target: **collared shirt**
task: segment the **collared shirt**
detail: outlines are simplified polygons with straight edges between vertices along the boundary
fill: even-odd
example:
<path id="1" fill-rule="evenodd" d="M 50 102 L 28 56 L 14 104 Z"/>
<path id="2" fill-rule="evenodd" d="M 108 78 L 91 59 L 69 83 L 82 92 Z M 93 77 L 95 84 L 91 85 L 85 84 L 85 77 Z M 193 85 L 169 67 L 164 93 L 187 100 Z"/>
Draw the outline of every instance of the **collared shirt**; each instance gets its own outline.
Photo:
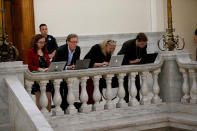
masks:
<path id="1" fill-rule="evenodd" d="M 75 52 L 75 50 L 73 51 L 70 50 L 68 46 L 68 58 L 67 65 L 68 67 L 71 63 L 73 56 L 73 55 Z"/>

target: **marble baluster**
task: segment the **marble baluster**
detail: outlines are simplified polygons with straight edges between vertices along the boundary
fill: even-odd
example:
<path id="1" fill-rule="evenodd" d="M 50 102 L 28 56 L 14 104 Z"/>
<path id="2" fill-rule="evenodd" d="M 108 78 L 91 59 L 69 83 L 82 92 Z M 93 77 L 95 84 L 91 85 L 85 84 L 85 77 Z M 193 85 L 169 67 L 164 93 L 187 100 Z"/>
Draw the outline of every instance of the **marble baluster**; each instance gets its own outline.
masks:
<path id="1" fill-rule="evenodd" d="M 159 97 L 160 89 L 158 82 L 158 76 L 161 71 L 161 69 L 158 69 L 152 72 L 153 82 L 153 95 L 152 102 L 153 104 L 157 104 L 162 102 L 161 98 Z"/>
<path id="2" fill-rule="evenodd" d="M 183 97 L 181 98 L 181 102 L 184 103 L 188 103 L 190 98 L 189 91 L 189 86 L 188 77 L 188 73 L 186 69 L 182 68 L 180 68 L 180 72 L 182 73 L 183 77 L 183 82 L 182 87 Z"/>
<path id="3" fill-rule="evenodd" d="M 55 105 L 55 114 L 58 115 L 63 115 L 64 113 L 64 111 L 60 108 L 61 102 L 62 104 L 62 99 L 60 93 L 60 84 L 62 81 L 62 79 L 55 79 L 54 81 L 54 85 L 55 91 L 53 101 Z"/>
<path id="4" fill-rule="evenodd" d="M 77 112 L 77 110 L 74 105 L 75 98 L 73 90 L 74 80 L 76 78 L 68 78 L 66 79 L 67 85 L 68 90 L 67 101 L 69 105 L 67 109 L 66 108 L 66 113 L 69 114 L 76 114 Z"/>
<path id="5" fill-rule="evenodd" d="M 30 96 L 31 97 L 32 97 L 31 93 L 32 89 L 32 87 L 34 83 L 33 81 L 25 80 L 25 84 L 26 88 L 27 91 Z"/>
<path id="6" fill-rule="evenodd" d="M 125 91 L 123 83 L 124 83 L 124 78 L 126 75 L 126 73 L 120 73 L 118 76 L 118 80 L 119 84 L 118 93 L 119 100 L 117 104 L 116 105 L 117 108 L 127 107 L 127 105 L 124 99 L 125 95 Z"/>
<path id="7" fill-rule="evenodd" d="M 101 77 L 102 79 L 102 76 L 100 75 L 96 75 L 98 76 L 93 76 L 93 79 L 92 77 L 94 84 L 94 88 L 93 95 L 94 105 L 92 106 L 92 110 L 95 111 L 105 110 L 104 109 L 104 105 L 100 103 L 101 98 L 101 94 L 99 88 L 99 81 Z"/>
<path id="8" fill-rule="evenodd" d="M 137 94 L 136 83 L 135 85 L 136 74 L 137 76 L 138 72 L 131 72 L 129 75 L 128 81 L 130 81 L 130 88 L 127 89 L 129 89 L 129 93 L 131 97 L 131 98 L 128 105 L 131 106 L 138 106 L 139 104 L 138 100 L 136 98 Z"/>
<path id="9" fill-rule="evenodd" d="M 191 100 L 190 98 L 190 103 L 195 104 L 197 104 L 197 87 L 196 78 L 197 72 L 195 70 L 191 69 L 189 71 L 191 75 L 192 80 L 192 84 L 190 92 Z"/>
<path id="10" fill-rule="evenodd" d="M 142 78 L 142 82 L 141 91 L 140 89 L 142 97 L 140 101 L 140 102 L 142 105 L 151 104 L 151 101 L 148 97 L 148 87 L 147 80 L 147 76 L 149 72 L 147 70 L 146 72 L 142 72 L 141 74 Z"/>
<path id="11" fill-rule="evenodd" d="M 82 105 L 79 110 L 80 112 L 87 113 L 91 111 L 91 107 L 92 106 L 88 105 L 87 106 L 88 96 L 86 88 L 86 83 L 89 78 L 90 77 L 85 77 L 87 76 L 83 77 L 80 79 L 81 85 L 81 90 L 80 99 L 82 103 Z"/>
<path id="12" fill-rule="evenodd" d="M 112 78 L 115 76 L 113 74 L 109 74 L 105 76 L 106 82 L 107 87 L 105 95 L 107 100 L 106 99 L 106 103 L 104 107 L 106 109 L 111 109 L 115 108 L 114 102 L 113 104 L 112 101 L 113 95 L 111 86 L 112 80 Z"/>
<path id="13" fill-rule="evenodd" d="M 46 108 L 48 104 L 48 99 L 46 95 L 46 86 L 49 81 L 45 80 L 39 82 L 41 92 L 40 99 L 40 106 L 42 107 L 41 111 L 44 115 L 48 115 L 49 112 L 48 111 Z"/>

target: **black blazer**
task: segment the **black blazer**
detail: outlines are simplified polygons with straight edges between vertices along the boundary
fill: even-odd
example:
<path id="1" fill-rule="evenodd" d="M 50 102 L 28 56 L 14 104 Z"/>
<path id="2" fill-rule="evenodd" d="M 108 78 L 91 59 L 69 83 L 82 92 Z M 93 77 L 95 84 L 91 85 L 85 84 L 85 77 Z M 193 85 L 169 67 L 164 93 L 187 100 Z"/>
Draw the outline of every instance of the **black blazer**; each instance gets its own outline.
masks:
<path id="1" fill-rule="evenodd" d="M 55 62 L 64 61 L 68 61 L 68 45 L 67 44 L 60 46 L 56 51 L 56 53 L 52 61 Z M 72 58 L 71 65 L 75 64 L 76 63 L 76 59 L 77 61 L 80 57 L 80 51 L 81 53 L 80 48 L 81 47 L 77 46 L 74 53 Z"/>
<path id="2" fill-rule="evenodd" d="M 93 46 L 92 47 L 89 52 L 88 52 L 84 58 L 85 59 L 90 59 L 90 63 L 89 68 L 92 68 L 95 62 L 96 63 L 109 62 L 111 58 L 111 55 L 109 55 L 105 56 L 103 53 L 99 44 L 97 44 Z"/>
<path id="3" fill-rule="evenodd" d="M 124 43 L 123 44 L 122 48 L 121 49 L 118 53 L 118 55 L 124 54 L 123 65 L 128 65 L 131 60 L 140 59 L 142 56 L 147 54 L 146 48 L 148 47 L 146 46 L 143 48 L 137 47 L 136 44 L 136 39 L 132 39 L 134 40 L 129 40 Z"/>

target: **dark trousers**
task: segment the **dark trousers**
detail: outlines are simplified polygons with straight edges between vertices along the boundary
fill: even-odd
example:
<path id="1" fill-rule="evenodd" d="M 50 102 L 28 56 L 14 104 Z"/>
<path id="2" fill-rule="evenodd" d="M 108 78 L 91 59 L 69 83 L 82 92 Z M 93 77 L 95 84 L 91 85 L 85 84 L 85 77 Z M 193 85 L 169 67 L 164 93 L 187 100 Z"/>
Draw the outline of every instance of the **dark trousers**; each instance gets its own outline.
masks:
<path id="1" fill-rule="evenodd" d="M 63 110 L 65 111 L 69 105 L 67 101 L 68 89 L 66 81 L 63 80 L 60 85 L 60 93 L 62 98 L 62 102 L 60 106 L 62 109 Z M 77 102 L 74 102 L 74 107 L 75 105 L 76 109 L 79 109 L 81 107 L 81 103 Z"/>
<path id="2" fill-rule="evenodd" d="M 124 98 L 127 103 L 129 102 L 129 96 L 128 83 L 128 76 L 125 76 L 124 81 L 125 97 L 126 98 Z M 140 98 L 140 93 L 139 92 L 141 87 L 140 86 L 140 78 L 138 74 L 135 79 L 135 82 L 137 90 L 137 94 L 136 98 L 139 102 Z"/>
<path id="3" fill-rule="evenodd" d="M 68 92 L 67 83 L 64 81 L 62 81 L 60 85 L 60 93 L 62 98 L 62 102 L 60 106 L 62 109 L 63 110 L 65 110 L 68 106 L 69 105 L 67 101 L 67 96 Z"/>

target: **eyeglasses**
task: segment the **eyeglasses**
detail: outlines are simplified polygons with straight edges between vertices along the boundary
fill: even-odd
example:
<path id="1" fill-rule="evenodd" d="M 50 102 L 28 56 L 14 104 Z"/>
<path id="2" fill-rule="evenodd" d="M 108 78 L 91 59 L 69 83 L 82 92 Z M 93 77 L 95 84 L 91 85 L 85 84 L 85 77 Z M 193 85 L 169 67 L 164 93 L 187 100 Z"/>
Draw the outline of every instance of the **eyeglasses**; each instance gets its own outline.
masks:
<path id="1" fill-rule="evenodd" d="M 47 43 L 43 41 L 42 41 L 36 43 L 45 44 Z"/>
<path id="2" fill-rule="evenodd" d="M 77 45 L 78 41 L 69 41 L 70 43 L 75 44 L 76 43 Z"/>
<path id="3" fill-rule="evenodd" d="M 107 43 L 112 44 L 112 43 L 116 44 L 117 41 L 112 40 L 108 40 Z"/>

